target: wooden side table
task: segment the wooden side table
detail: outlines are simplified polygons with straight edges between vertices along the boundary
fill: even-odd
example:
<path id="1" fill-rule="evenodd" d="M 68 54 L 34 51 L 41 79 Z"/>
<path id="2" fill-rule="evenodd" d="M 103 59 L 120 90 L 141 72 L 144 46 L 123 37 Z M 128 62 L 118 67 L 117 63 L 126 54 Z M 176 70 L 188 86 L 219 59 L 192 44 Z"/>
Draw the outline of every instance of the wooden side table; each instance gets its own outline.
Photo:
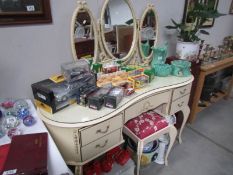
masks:
<path id="1" fill-rule="evenodd" d="M 207 65 L 201 66 L 201 68 L 197 84 L 197 88 L 195 89 L 193 101 L 190 114 L 188 121 L 189 123 L 193 123 L 196 118 L 196 114 L 205 108 L 207 108 L 205 107 L 199 107 L 198 105 L 202 91 L 205 79 L 206 76 L 212 73 L 214 73 L 220 70 L 233 66 L 233 57 L 229 57 L 231 58 L 226 58 L 222 60 Z M 230 94 L 233 87 L 233 74 L 227 91 L 223 93 L 218 93 L 217 96 L 219 97 L 213 97 L 211 100 L 213 103 L 225 97 L 226 98 L 228 98 Z M 210 103 L 206 103 L 206 107 L 210 106 L 212 104 Z"/>

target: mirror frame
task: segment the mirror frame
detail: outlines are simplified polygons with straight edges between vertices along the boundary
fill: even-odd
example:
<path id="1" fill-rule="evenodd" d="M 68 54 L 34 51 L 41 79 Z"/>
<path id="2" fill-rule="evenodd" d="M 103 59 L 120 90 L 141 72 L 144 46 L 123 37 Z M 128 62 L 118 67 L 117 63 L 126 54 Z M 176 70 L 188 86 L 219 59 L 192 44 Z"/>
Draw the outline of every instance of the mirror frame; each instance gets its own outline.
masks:
<path id="1" fill-rule="evenodd" d="M 144 20 L 144 19 L 146 16 L 148 12 L 149 11 L 153 11 L 155 15 L 156 25 L 155 29 L 156 35 L 155 40 L 153 46 L 157 46 L 156 45 L 158 41 L 158 37 L 159 33 L 158 24 L 159 24 L 158 17 L 157 13 L 153 4 L 149 4 L 144 11 L 140 21 L 139 31 L 138 38 L 138 47 L 140 54 L 142 60 L 141 61 L 146 64 L 149 64 L 151 61 L 153 56 L 153 52 L 151 52 L 149 56 L 146 57 L 143 53 L 143 51 L 141 45 L 141 32 Z"/>
<path id="2" fill-rule="evenodd" d="M 104 60 L 103 62 L 112 61 L 120 60 L 124 62 L 125 61 L 129 60 L 132 56 L 134 54 L 134 50 L 137 49 L 137 38 L 138 32 L 137 25 L 137 21 L 135 13 L 131 2 L 129 1 L 131 0 L 122 0 L 128 5 L 132 15 L 133 21 L 133 23 L 134 31 L 132 44 L 130 49 L 126 56 L 121 59 L 119 59 L 113 56 L 113 55 L 109 50 L 106 43 L 104 33 L 104 20 L 103 22 L 105 10 L 110 0 L 105 0 L 104 4 L 101 11 L 100 22 L 100 36 L 103 47 L 103 51 L 106 53 L 104 54 L 111 58 L 108 60 Z M 102 62 L 102 60 L 100 61 Z"/>
<path id="3" fill-rule="evenodd" d="M 87 6 L 86 2 L 84 0 L 83 2 L 79 1 L 78 0 L 78 5 L 75 9 L 72 16 L 71 23 L 70 37 L 71 39 L 71 46 L 73 58 L 75 60 L 79 59 L 77 57 L 75 46 L 74 37 L 75 30 L 74 29 L 76 18 L 79 12 L 81 12 L 86 11 L 89 15 L 92 22 L 94 35 L 94 52 L 93 61 L 95 61 L 98 53 L 98 33 L 96 27 L 97 26 L 96 23 L 95 19 L 91 11 Z"/>

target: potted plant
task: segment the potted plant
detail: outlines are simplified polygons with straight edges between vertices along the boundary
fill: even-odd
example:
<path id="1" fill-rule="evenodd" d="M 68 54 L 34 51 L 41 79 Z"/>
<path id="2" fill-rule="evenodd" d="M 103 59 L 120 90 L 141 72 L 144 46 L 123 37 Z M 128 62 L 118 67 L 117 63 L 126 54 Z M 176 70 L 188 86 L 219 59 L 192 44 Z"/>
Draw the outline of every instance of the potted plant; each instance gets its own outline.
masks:
<path id="1" fill-rule="evenodd" d="M 178 33 L 178 42 L 176 48 L 176 52 L 179 58 L 182 59 L 193 60 L 197 58 L 199 50 L 199 41 L 201 40 L 198 35 L 202 34 L 209 35 L 209 34 L 206 30 L 202 29 L 204 23 L 211 19 L 214 19 L 224 15 L 224 14 L 219 13 L 217 10 L 213 9 L 211 5 L 207 3 L 201 2 L 195 2 L 193 9 L 189 11 L 187 15 L 188 15 L 189 19 L 192 19 L 193 23 L 185 23 L 185 21 L 184 21 L 180 23 L 175 22 L 172 18 L 171 20 L 173 24 L 172 26 L 170 25 L 166 26 L 167 29 L 176 29 Z"/>

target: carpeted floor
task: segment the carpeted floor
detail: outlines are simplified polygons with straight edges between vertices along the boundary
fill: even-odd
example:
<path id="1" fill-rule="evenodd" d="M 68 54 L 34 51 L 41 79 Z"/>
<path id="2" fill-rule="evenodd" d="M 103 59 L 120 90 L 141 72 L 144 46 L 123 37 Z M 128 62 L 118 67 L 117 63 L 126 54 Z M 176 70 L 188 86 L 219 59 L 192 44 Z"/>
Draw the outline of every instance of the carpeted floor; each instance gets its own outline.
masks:
<path id="1" fill-rule="evenodd" d="M 184 129 L 183 136 L 183 142 L 181 145 L 177 143 L 174 146 L 169 156 L 168 163 L 169 164 L 167 167 L 159 165 L 154 163 L 140 171 L 141 175 L 233 175 L 233 99 L 228 100 L 222 100 L 199 113 L 195 122 L 191 125 L 187 124 L 186 128 Z"/>

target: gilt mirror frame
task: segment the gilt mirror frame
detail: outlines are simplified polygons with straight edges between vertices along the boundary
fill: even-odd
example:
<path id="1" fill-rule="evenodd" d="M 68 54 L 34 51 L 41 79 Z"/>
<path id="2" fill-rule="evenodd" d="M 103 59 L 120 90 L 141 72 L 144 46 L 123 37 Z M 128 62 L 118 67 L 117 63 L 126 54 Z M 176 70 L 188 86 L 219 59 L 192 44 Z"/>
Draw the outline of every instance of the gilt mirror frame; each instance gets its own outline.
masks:
<path id="1" fill-rule="evenodd" d="M 156 45 L 158 41 L 158 37 L 159 33 L 158 25 L 159 21 L 158 22 L 158 17 L 157 13 L 153 4 L 149 4 L 144 11 L 140 21 L 139 27 L 138 42 L 139 40 L 138 44 L 138 48 L 140 53 L 142 63 L 145 64 L 149 64 L 151 61 L 153 56 L 153 52 L 152 50 L 149 56 L 145 56 L 142 49 L 141 44 L 141 36 L 142 36 L 141 32 L 143 27 L 143 23 L 146 16 L 149 11 L 153 11 L 153 12 L 155 15 L 156 26 L 155 27 L 155 32 L 156 34 L 153 46 L 157 46 Z"/>
<path id="2" fill-rule="evenodd" d="M 101 43 L 103 46 L 103 52 L 106 52 L 102 54 L 105 55 L 107 55 L 109 58 L 110 59 L 100 60 L 102 62 L 106 62 L 120 60 L 124 62 L 127 61 L 133 56 L 135 49 L 137 49 L 137 34 L 138 36 L 137 27 L 137 21 L 136 17 L 132 4 L 130 0 L 123 0 L 128 6 L 131 12 L 133 20 L 133 40 L 129 51 L 126 56 L 120 59 L 116 58 L 111 52 L 108 48 L 108 47 L 105 40 L 104 31 L 104 24 L 105 26 L 104 17 L 105 11 L 108 4 L 110 0 L 105 0 L 104 4 L 101 11 L 100 22 L 100 39 L 102 43 Z"/>
<path id="3" fill-rule="evenodd" d="M 96 58 L 98 53 L 98 32 L 96 26 L 96 21 L 91 11 L 87 6 L 86 2 L 84 1 L 77 1 L 77 6 L 73 13 L 71 21 L 71 30 L 70 34 L 71 40 L 71 47 L 72 51 L 73 59 L 76 60 L 78 59 L 75 46 L 75 42 L 74 38 L 75 32 L 75 24 L 78 13 L 83 12 L 87 12 L 89 14 L 91 21 L 92 27 L 94 34 L 94 52 L 93 61 L 97 59 Z"/>

